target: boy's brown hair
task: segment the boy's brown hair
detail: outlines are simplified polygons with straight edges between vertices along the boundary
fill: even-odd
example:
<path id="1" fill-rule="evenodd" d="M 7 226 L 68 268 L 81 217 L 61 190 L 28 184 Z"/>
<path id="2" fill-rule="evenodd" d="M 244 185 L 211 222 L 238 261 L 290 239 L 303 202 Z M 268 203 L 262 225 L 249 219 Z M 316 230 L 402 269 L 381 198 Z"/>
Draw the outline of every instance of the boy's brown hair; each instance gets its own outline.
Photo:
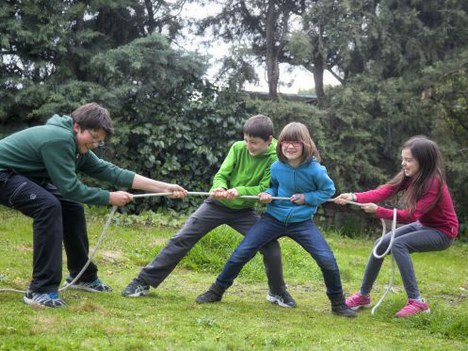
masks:
<path id="1" fill-rule="evenodd" d="M 265 141 L 269 140 L 270 136 L 273 136 L 273 123 L 271 119 L 265 115 L 259 114 L 260 115 L 255 115 L 249 118 L 244 124 L 243 133 L 251 137 L 259 137 Z"/>
<path id="2" fill-rule="evenodd" d="M 112 135 L 114 131 L 109 111 L 105 108 L 94 102 L 92 102 L 79 107 L 71 113 L 71 117 L 73 118 L 74 122 L 78 124 L 82 130 L 94 130 L 96 131 L 101 129 L 108 135 Z"/>

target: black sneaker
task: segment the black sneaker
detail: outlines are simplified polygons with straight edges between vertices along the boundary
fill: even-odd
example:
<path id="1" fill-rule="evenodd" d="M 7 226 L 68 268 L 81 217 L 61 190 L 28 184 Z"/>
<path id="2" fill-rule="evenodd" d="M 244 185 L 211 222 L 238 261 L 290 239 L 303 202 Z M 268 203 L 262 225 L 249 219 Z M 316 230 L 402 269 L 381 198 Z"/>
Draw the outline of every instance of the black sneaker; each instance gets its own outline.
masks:
<path id="1" fill-rule="evenodd" d="M 211 303 L 221 301 L 223 295 L 225 290 L 215 284 L 213 284 L 208 291 L 200 295 L 196 298 L 196 302 L 200 304 L 207 303 Z"/>
<path id="2" fill-rule="evenodd" d="M 25 294 L 23 298 L 24 303 L 35 306 L 56 308 L 59 307 L 65 307 L 66 305 L 64 301 L 59 298 L 58 292 L 43 293 L 39 293 L 33 292 L 28 290 Z"/>
<path id="3" fill-rule="evenodd" d="M 278 295 L 275 295 L 270 292 L 268 293 L 267 298 L 268 301 L 274 304 L 276 304 L 282 307 L 290 308 L 294 308 L 298 306 L 297 305 L 294 299 L 289 293 L 288 291 L 284 291 L 284 292 Z"/>
<path id="4" fill-rule="evenodd" d="M 88 291 L 89 292 L 111 292 L 112 288 L 106 284 L 102 282 L 99 278 L 91 282 L 77 282 L 71 285 L 69 285 L 73 280 L 74 279 L 70 276 L 66 278 L 66 284 L 67 288 L 71 289 Z"/>
<path id="5" fill-rule="evenodd" d="M 145 296 L 149 294 L 150 286 L 144 283 L 140 280 L 138 278 L 134 278 L 130 284 L 121 292 L 122 296 L 127 297 L 138 297 Z"/>

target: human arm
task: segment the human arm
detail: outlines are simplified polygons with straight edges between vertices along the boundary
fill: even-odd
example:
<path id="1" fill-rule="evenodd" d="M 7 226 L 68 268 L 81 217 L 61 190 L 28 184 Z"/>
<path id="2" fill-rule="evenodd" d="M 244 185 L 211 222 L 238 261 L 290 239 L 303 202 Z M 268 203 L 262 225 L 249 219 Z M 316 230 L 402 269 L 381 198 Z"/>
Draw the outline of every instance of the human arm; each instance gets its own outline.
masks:
<path id="1" fill-rule="evenodd" d="M 328 200 L 336 192 L 333 180 L 329 177 L 326 168 L 316 162 L 313 162 L 311 168 L 310 177 L 312 182 L 314 186 L 314 190 L 303 194 L 303 204 L 311 206 L 316 206 L 320 205 Z M 297 195 L 294 197 L 295 201 L 299 201 L 299 204 L 302 204 L 302 196 L 298 196 L 301 194 L 294 194 Z"/>
<path id="2" fill-rule="evenodd" d="M 187 190 L 180 186 L 176 184 L 168 183 L 151 179 L 138 174 L 136 174 L 133 180 L 132 184 L 132 188 L 135 189 L 158 193 L 172 193 L 172 198 L 182 198 L 187 196 Z"/>

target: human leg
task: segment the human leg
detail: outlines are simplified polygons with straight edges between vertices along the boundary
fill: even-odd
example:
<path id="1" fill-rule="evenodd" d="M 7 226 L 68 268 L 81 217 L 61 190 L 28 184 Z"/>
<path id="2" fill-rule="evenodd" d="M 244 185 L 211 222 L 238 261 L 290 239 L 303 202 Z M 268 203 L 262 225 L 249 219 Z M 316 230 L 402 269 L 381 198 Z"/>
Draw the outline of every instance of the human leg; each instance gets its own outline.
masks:
<path id="1" fill-rule="evenodd" d="M 332 251 L 324 238 L 318 229 L 311 220 L 302 222 L 289 224 L 286 230 L 288 236 L 297 242 L 312 256 L 319 266 L 322 272 L 327 290 L 326 291 L 331 303 L 332 312 L 338 315 L 348 317 L 353 317 L 357 314 L 346 306 L 342 287 L 339 269 Z"/>
<path id="2" fill-rule="evenodd" d="M 216 280 L 215 284 L 212 285 L 208 291 L 201 295 L 195 300 L 199 303 L 202 303 L 220 301 L 225 290 L 231 286 L 244 265 L 253 258 L 258 250 L 268 242 L 275 239 L 280 236 L 281 229 L 278 225 L 276 228 L 271 226 L 271 222 L 268 222 L 262 218 L 249 231 L 226 263 L 221 273 Z"/>
<path id="3" fill-rule="evenodd" d="M 224 223 L 225 217 L 229 215 L 228 209 L 224 206 L 215 204 L 211 201 L 207 200 L 193 213 L 178 233 L 168 241 L 166 245 L 153 260 L 141 270 L 138 276 L 135 280 L 135 287 L 142 286 L 148 292 L 145 286 L 150 285 L 156 287 L 160 285 L 174 269 L 177 265 L 188 253 L 202 237 L 218 226 Z M 133 296 L 131 291 L 125 290 L 121 293 L 125 296 Z"/>
<path id="4" fill-rule="evenodd" d="M 18 210 L 27 216 L 33 218 L 33 267 L 32 280 L 23 301 L 28 304 L 51 307 L 60 307 L 66 304 L 59 298 L 57 293 L 62 273 L 62 224 L 60 203 L 54 196 L 37 184 L 24 176 L 16 174 L 6 174 L 2 172 L 4 177 L 0 185 L 0 203 L 8 207 Z"/>
<path id="5" fill-rule="evenodd" d="M 442 233 L 430 228 L 423 227 L 416 223 L 414 226 L 416 230 L 396 238 L 391 250 L 399 269 L 405 289 L 409 299 L 416 299 L 420 298 L 420 294 L 414 271 L 414 267 L 409 254 L 416 252 L 423 252 L 438 251 L 446 249 L 451 246 L 454 241 Z"/>
<path id="6" fill-rule="evenodd" d="M 284 294 L 286 291 L 286 284 L 284 280 L 283 272 L 281 251 L 280 246 L 277 240 L 272 240 L 261 248 L 260 252 L 262 255 L 269 287 L 270 296 L 278 296 Z M 228 223 L 233 228 L 245 236 L 250 229 L 257 221 L 259 218 L 252 209 L 251 211 L 242 216 L 239 216 Z"/>

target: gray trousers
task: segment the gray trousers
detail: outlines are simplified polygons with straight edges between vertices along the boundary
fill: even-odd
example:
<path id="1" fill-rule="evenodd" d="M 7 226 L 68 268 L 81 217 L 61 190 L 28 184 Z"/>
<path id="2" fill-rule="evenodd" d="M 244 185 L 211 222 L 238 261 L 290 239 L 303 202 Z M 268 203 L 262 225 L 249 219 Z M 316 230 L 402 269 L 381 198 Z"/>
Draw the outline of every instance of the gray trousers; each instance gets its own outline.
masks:
<path id="1" fill-rule="evenodd" d="M 169 241 L 152 262 L 143 268 L 140 272 L 138 278 L 139 279 L 154 287 L 159 286 L 175 267 L 182 260 L 201 238 L 217 227 L 224 224 L 228 225 L 240 233 L 245 236 L 248 231 L 259 218 L 253 209 L 246 209 L 234 210 L 227 207 L 214 200 L 209 198 L 192 214 L 179 232 L 173 237 Z M 286 287 L 283 276 L 281 253 L 279 243 L 275 240 L 265 245 L 260 251 L 262 254 L 269 286 L 270 292 L 274 294 L 279 294 L 285 291 Z"/>
<path id="2" fill-rule="evenodd" d="M 395 232 L 395 239 L 391 251 L 394 257 L 401 275 L 405 290 L 409 299 L 414 299 L 419 298 L 420 294 L 417 283 L 412 262 L 409 255 L 414 252 L 421 252 L 440 251 L 446 249 L 452 245 L 453 240 L 446 235 L 434 229 L 425 227 L 416 222 L 398 228 Z M 365 295 L 369 294 L 378 275 L 384 259 L 376 259 L 371 252 L 363 278 L 360 292 Z M 383 254 L 388 247 L 390 240 L 391 232 L 385 235 L 381 245 L 377 251 L 379 255 Z"/>

